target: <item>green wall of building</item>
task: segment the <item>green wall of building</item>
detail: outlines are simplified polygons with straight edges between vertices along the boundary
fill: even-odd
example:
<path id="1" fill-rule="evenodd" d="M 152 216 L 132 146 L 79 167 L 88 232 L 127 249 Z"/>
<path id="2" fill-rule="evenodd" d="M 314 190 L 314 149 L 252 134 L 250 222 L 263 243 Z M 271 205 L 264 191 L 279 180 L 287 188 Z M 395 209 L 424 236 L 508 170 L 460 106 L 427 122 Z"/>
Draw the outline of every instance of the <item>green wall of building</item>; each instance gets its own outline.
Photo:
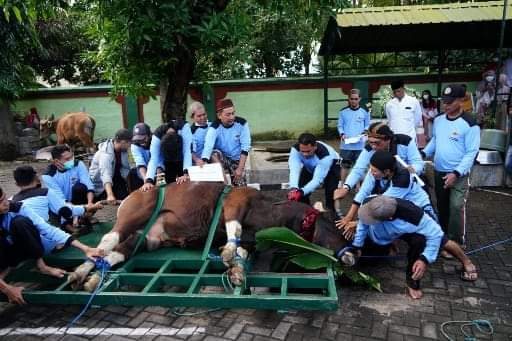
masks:
<path id="1" fill-rule="evenodd" d="M 323 78 L 310 78 L 257 80 L 223 81 L 209 83 L 210 87 L 203 94 L 208 100 L 207 106 L 213 107 L 214 99 L 223 96 L 229 97 L 234 101 L 237 114 L 248 120 L 252 134 L 270 136 L 279 131 L 284 131 L 289 135 L 297 135 L 304 131 L 319 132 L 323 130 L 324 104 Z M 16 102 L 13 109 L 18 112 L 28 113 L 30 107 L 36 107 L 42 118 L 53 113 L 59 116 L 66 112 L 74 112 L 84 110 L 92 115 L 96 120 L 97 124 L 95 136 L 96 141 L 113 136 L 116 130 L 123 127 L 122 105 L 113 100 L 108 95 L 109 87 L 60 88 L 36 90 L 29 92 L 25 98 Z M 347 105 L 347 95 L 343 93 L 342 88 L 347 91 L 356 83 L 362 90 L 363 95 L 367 93 L 371 82 L 389 83 L 390 78 L 398 75 L 375 75 L 367 76 L 340 77 L 329 81 L 328 99 L 337 101 L 328 103 L 329 127 L 335 127 L 338 111 Z M 143 105 L 144 120 L 154 129 L 161 124 L 159 96 Z M 422 90 L 429 89 L 436 95 L 437 87 L 434 76 L 411 75 L 415 78 L 405 82 L 406 86 L 416 90 L 420 96 Z M 130 127 L 137 119 L 137 103 L 134 98 L 126 98 L 126 121 Z M 374 117 L 379 117 L 381 110 L 381 104 L 377 98 L 387 85 L 382 85 L 376 93 L 370 94 Z M 474 91 L 476 84 L 474 77 L 462 76 L 443 85 L 455 82 L 466 83 L 469 91 Z M 215 117 L 213 113 L 209 113 L 209 117 Z M 189 95 L 188 102 L 193 101 Z"/>

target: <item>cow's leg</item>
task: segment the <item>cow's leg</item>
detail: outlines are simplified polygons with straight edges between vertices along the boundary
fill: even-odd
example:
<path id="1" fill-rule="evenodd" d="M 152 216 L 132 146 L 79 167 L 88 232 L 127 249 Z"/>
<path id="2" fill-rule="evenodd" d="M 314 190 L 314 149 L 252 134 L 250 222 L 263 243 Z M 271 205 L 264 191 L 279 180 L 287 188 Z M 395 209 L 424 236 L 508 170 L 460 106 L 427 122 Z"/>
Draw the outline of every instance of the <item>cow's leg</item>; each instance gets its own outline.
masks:
<path id="1" fill-rule="evenodd" d="M 257 191 L 249 191 L 243 188 L 237 190 L 233 190 L 227 197 L 224 203 L 224 217 L 227 236 L 227 242 L 223 248 L 221 255 L 224 264 L 229 267 L 235 265 L 232 260 L 234 260 L 240 237 L 242 233 L 242 222 L 250 206 L 251 200 L 257 195 Z"/>
<path id="2" fill-rule="evenodd" d="M 228 272 L 231 283 L 236 286 L 241 286 L 245 280 L 246 262 L 248 255 L 248 251 L 241 247 L 238 247 L 236 251 L 236 256 L 233 262 L 233 265 L 229 268 Z"/>
<path id="3" fill-rule="evenodd" d="M 235 256 L 238 245 L 242 231 L 242 226 L 238 220 L 232 220 L 226 222 L 225 227 L 226 225 L 227 242 L 222 249 L 221 256 L 224 263 L 228 268 L 233 264 L 233 260 Z"/>
<path id="4" fill-rule="evenodd" d="M 68 282 L 72 283 L 72 287 L 75 291 L 80 287 L 87 277 L 92 270 L 94 269 L 95 265 L 93 261 L 88 260 L 82 264 L 72 273 L 68 277 Z M 103 250 L 107 255 L 119 244 L 120 236 L 118 232 L 109 232 L 103 236 L 100 242 L 97 247 Z"/>

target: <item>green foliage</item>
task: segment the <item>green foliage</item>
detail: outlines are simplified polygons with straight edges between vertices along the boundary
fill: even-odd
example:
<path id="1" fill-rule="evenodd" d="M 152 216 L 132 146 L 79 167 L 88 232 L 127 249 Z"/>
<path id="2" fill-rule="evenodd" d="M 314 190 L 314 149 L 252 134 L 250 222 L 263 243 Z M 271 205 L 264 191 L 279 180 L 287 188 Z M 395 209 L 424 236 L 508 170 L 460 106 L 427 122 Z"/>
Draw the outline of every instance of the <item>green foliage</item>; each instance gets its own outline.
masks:
<path id="1" fill-rule="evenodd" d="M 163 0 L 159 1 L 135 0 L 103 1 L 99 0 L 87 1 L 94 13 L 93 19 L 97 20 L 95 29 L 92 33 L 101 43 L 98 51 L 93 57 L 96 62 L 104 67 L 106 77 L 113 82 L 113 94 L 152 95 L 154 84 L 160 85 L 161 81 L 175 77 L 173 69 L 181 60 L 190 59 L 194 65 L 198 55 L 208 55 L 229 42 L 237 32 L 232 29 L 232 23 L 236 20 L 221 13 L 226 2 L 218 0 L 192 1 Z"/>
<path id="2" fill-rule="evenodd" d="M 256 233 L 256 249 L 262 251 L 276 246 L 281 250 L 285 250 L 284 257 L 282 251 L 272 264 L 272 271 L 278 271 L 287 267 L 290 262 L 307 270 L 316 270 L 332 266 L 338 277 L 345 276 L 356 284 L 363 284 L 381 292 L 380 284 L 378 280 L 373 277 L 358 271 L 342 266 L 334 256 L 334 252 L 330 250 L 309 242 L 304 239 L 291 230 L 283 227 L 272 227 L 260 231 Z"/>

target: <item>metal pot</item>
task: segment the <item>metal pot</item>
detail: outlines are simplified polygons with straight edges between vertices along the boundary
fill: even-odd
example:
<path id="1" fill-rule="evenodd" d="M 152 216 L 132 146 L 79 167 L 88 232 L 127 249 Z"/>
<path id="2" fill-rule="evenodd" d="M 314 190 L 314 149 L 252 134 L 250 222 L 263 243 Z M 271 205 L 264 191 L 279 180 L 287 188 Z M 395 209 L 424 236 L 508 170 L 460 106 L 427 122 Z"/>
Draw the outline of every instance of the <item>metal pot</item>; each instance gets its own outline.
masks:
<path id="1" fill-rule="evenodd" d="M 477 163 L 478 163 L 482 165 L 495 165 L 502 164 L 503 162 L 502 158 L 499 152 L 498 151 L 490 150 L 480 150 L 478 154 L 476 159 Z"/>

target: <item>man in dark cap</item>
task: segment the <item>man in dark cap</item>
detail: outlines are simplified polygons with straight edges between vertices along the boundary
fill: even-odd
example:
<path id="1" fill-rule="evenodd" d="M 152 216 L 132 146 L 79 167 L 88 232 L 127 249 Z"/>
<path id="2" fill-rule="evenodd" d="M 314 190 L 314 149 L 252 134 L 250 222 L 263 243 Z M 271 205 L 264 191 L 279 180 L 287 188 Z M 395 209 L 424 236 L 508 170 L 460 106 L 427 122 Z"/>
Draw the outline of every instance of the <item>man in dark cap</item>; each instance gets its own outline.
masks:
<path id="1" fill-rule="evenodd" d="M 403 80 L 396 80 L 391 83 L 391 87 L 393 92 L 394 97 L 385 104 L 385 111 L 389 126 L 394 133 L 407 135 L 416 141 L 416 128 L 422 126 L 422 112 L 420 102 L 414 97 L 410 96 L 405 93 L 404 84 Z"/>
<path id="2" fill-rule="evenodd" d="M 150 126 L 145 123 L 141 122 L 135 125 L 133 129 L 133 134 L 131 146 L 131 153 L 136 166 L 130 170 L 128 177 L 128 183 L 130 192 L 131 192 L 143 186 L 147 171 L 148 164 L 151 156 L 150 151 L 151 138 L 152 138 Z"/>
<path id="3" fill-rule="evenodd" d="M 433 126 L 433 137 L 423 151 L 427 157 L 434 155 L 435 189 L 440 223 L 448 238 L 464 245 L 465 241 L 465 207 L 469 192 L 469 174 L 480 147 L 480 129 L 476 122 L 470 114 L 463 111 L 462 106 L 465 95 L 465 90 L 463 86 L 455 84 L 447 86 L 443 91 L 442 96 L 443 113 L 435 118 Z"/>
<path id="4" fill-rule="evenodd" d="M 205 139 L 204 147 L 201 157 L 205 162 L 219 162 L 223 164 L 224 170 L 228 172 L 230 177 L 230 181 L 235 185 L 241 186 L 246 184 L 245 175 L 245 165 L 251 146 L 251 137 L 248 122 L 235 114 L 235 108 L 233 103 L 228 97 L 217 101 L 216 106 L 217 118 L 208 129 Z"/>
<path id="5" fill-rule="evenodd" d="M 359 211 L 359 220 L 352 248 L 346 248 L 338 252 L 338 257 L 348 265 L 353 265 L 355 261 L 362 253 L 366 255 L 378 255 L 386 254 L 392 242 L 399 238 L 408 244 L 406 276 L 407 289 L 410 297 L 414 299 L 419 299 L 423 296 L 420 287 L 420 281 L 424 275 L 428 266 L 436 260 L 440 249 L 446 250 L 455 256 L 463 265 L 463 270 L 460 279 L 468 281 L 475 281 L 478 276 L 476 267 L 464 253 L 458 244 L 446 238 L 437 222 L 433 219 L 420 208 L 407 200 L 393 198 L 383 195 L 367 198 Z"/>
<path id="6" fill-rule="evenodd" d="M 130 170 L 128 158 L 128 150 L 130 146 L 132 138 L 132 133 L 127 129 L 121 129 L 116 132 L 114 139 L 110 139 L 98 145 L 98 150 L 92 159 L 89 171 L 91 179 L 94 185 L 95 196 L 95 200 L 101 200 L 106 199 L 110 204 L 114 204 L 118 200 L 124 199 L 128 194 L 128 189 L 126 179 Z"/>

